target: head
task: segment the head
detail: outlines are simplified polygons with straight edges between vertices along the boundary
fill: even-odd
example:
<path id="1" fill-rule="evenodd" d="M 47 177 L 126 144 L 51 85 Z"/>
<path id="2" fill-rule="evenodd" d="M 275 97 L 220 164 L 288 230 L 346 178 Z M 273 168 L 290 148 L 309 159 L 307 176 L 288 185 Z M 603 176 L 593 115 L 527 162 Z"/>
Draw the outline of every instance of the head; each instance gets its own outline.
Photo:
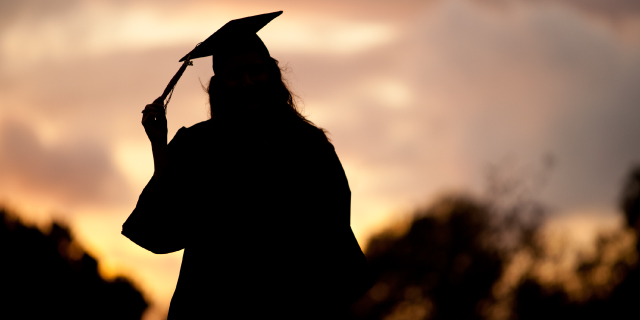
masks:
<path id="1" fill-rule="evenodd" d="M 215 65 L 215 74 L 212 78 L 207 89 L 209 96 L 211 117 L 221 119 L 226 122 L 241 122 L 252 125 L 259 124 L 264 124 L 268 125 L 277 123 L 302 121 L 312 125 L 297 109 L 293 96 L 285 84 L 278 61 L 266 55 L 253 52 L 246 52 L 233 55 L 221 61 L 217 61 Z"/>
<path id="2" fill-rule="evenodd" d="M 278 100 L 274 95 L 277 82 L 273 70 L 267 70 L 274 67 L 269 64 L 269 57 L 252 52 L 229 56 L 221 62 L 217 61 L 214 75 L 211 79 L 208 90 L 211 106 L 211 117 L 245 117 L 262 115 L 270 105 L 275 104 Z"/>

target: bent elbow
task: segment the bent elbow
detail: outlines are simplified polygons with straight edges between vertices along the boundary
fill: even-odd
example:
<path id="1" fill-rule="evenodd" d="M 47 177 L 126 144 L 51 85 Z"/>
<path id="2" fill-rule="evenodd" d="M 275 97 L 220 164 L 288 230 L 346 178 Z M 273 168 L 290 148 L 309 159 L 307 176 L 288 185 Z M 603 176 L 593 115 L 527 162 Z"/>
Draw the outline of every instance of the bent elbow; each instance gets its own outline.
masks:
<path id="1" fill-rule="evenodd" d="M 166 254 L 178 251 L 184 248 L 171 249 L 166 247 L 147 247 L 149 248 L 144 248 L 151 252 L 155 254 Z"/>
<path id="2" fill-rule="evenodd" d="M 184 249 L 184 245 L 183 245 L 178 241 L 166 241 L 166 239 L 155 237 L 136 235 L 127 232 L 123 229 L 121 233 L 123 235 L 136 244 L 141 247 L 155 254 L 165 254 L 175 252 Z"/>

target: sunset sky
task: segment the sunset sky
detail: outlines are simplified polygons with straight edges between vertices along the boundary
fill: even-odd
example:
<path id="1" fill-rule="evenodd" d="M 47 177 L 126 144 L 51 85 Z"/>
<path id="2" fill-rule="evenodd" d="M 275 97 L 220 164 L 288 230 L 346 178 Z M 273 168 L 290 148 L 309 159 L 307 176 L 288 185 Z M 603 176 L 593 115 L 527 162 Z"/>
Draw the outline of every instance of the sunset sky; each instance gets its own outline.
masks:
<path id="1" fill-rule="evenodd" d="M 370 235 L 444 194 L 452 192 L 484 193 L 487 174 L 496 168 L 502 175 L 522 181 L 528 193 L 548 205 L 559 220 L 580 216 L 581 222 L 563 224 L 577 233 L 615 218 L 622 181 L 633 164 L 640 163 L 640 2 L 619 0 L 474 1 L 470 0 L 390 1 L 132 1 L 0 0 L 0 203 L 22 214 L 25 220 L 43 225 L 54 219 L 66 221 L 88 249 L 101 260 L 101 270 L 107 275 L 125 274 L 133 277 L 156 306 L 158 314 L 166 311 L 178 274 L 182 254 L 154 255 L 121 236 L 121 226 L 134 207 L 140 192 L 153 173 L 152 150 L 140 123 L 143 106 L 157 98 L 179 67 L 178 60 L 227 21 L 240 17 L 281 10 L 285 13 L 258 33 L 272 53 L 287 69 L 285 74 L 311 120 L 328 131 L 347 174 L 352 192 L 352 227 L 362 245 Z M 208 118 L 207 96 L 201 87 L 212 75 L 210 58 L 196 59 L 177 86 L 168 109 L 169 135 Z"/>

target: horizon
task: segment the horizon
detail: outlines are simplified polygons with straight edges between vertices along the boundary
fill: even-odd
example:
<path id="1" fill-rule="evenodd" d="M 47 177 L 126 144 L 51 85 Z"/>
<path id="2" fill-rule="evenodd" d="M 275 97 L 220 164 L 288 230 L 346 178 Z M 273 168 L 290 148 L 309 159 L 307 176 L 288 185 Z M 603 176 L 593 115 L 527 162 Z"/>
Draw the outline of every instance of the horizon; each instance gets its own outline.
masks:
<path id="1" fill-rule="evenodd" d="M 620 223 L 618 199 L 626 174 L 640 159 L 635 141 L 640 135 L 640 90 L 640 6 L 620 0 L 596 4 L 590 1 L 480 2 L 471 0 L 376 2 L 357 1 L 343 2 L 248 1 L 211 4 L 205 1 L 28 1 L 0 3 L 0 77 L 0 204 L 21 214 L 24 220 L 42 227 L 53 220 L 66 222 L 92 255 L 99 257 L 101 272 L 108 277 L 125 273 L 141 284 L 151 301 L 157 304 L 156 316 L 167 308 L 178 274 L 182 253 L 155 256 L 120 235 L 121 226 L 134 207 L 138 195 L 153 173 L 151 149 L 140 122 L 140 110 L 158 96 L 178 68 L 183 55 L 229 20 L 281 9 L 285 12 L 258 33 L 273 55 L 287 68 L 284 74 L 311 122 L 327 129 L 349 179 L 352 196 L 351 225 L 362 247 L 372 235 L 403 221 L 444 194 L 457 193 L 486 197 L 492 173 L 515 181 L 523 193 L 548 206 L 551 220 L 558 221 L 585 246 L 597 231 Z M 207 120 L 207 97 L 201 87 L 212 75 L 210 58 L 196 59 L 176 87 L 168 112 L 170 139 L 180 127 Z"/>

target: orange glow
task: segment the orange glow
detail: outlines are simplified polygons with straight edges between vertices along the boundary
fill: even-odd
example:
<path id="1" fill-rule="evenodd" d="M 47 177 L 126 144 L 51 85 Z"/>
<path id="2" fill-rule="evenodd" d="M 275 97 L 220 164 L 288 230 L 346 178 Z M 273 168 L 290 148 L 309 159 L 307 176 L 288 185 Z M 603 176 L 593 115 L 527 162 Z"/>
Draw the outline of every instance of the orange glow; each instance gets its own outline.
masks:
<path id="1" fill-rule="evenodd" d="M 328 130 L 349 179 L 352 195 L 352 227 L 363 248 L 371 234 L 406 218 L 413 209 L 452 189 L 480 193 L 485 185 L 487 167 L 513 159 L 525 167 L 535 167 L 547 153 L 558 160 L 543 188 L 531 192 L 561 213 L 570 211 L 571 220 L 560 215 L 553 223 L 582 249 L 604 225 L 614 225 L 615 203 L 621 176 L 640 155 L 635 137 L 640 136 L 637 88 L 640 69 L 640 14 L 619 12 L 613 16 L 575 1 L 570 4 L 541 3 L 491 6 L 465 0 L 457 1 L 341 2 L 242 2 L 177 1 L 160 4 L 142 1 L 126 5 L 103 1 L 88 1 L 44 12 L 27 7 L 13 18 L 0 20 L 0 202 L 26 215 L 27 220 L 43 225 L 53 219 L 67 220 L 85 246 L 102 261 L 100 272 L 110 278 L 122 273 L 134 277 L 158 307 L 148 317 L 161 317 L 173 293 L 183 253 L 155 256 L 120 236 L 120 228 L 154 170 L 149 144 L 140 125 L 140 110 L 157 96 L 179 66 L 177 60 L 228 20 L 267 11 L 284 10 L 284 14 L 259 33 L 275 57 L 290 69 L 286 74 L 313 122 Z M 169 133 L 207 119 L 207 98 L 200 87 L 212 74 L 210 61 L 202 58 L 189 68 L 176 89 L 169 111 Z M 543 264 L 537 267 L 541 277 L 554 281 L 562 277 L 560 266 Z M 432 303 L 427 297 L 400 311 L 428 314 Z M 515 266 L 497 292 L 507 292 L 521 270 Z M 537 173 L 527 170 L 516 178 L 538 181 Z M 593 275 L 594 283 L 606 283 L 607 270 Z"/>

